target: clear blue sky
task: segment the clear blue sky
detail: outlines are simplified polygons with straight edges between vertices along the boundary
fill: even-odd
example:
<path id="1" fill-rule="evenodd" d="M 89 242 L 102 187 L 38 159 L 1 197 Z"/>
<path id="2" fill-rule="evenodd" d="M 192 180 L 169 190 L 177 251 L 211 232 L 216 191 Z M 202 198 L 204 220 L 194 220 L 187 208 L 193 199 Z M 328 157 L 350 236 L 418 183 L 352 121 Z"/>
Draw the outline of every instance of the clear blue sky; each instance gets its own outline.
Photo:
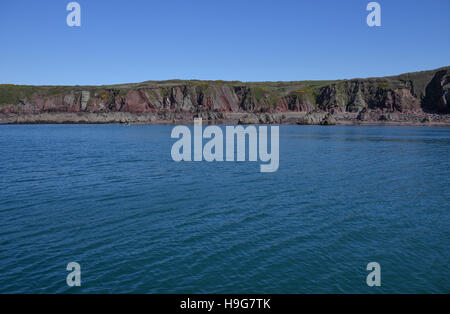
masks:
<path id="1" fill-rule="evenodd" d="M 70 28 L 66 24 L 68 0 L 22 0 L 6 1 L 0 2 L 0 83 L 65 85 L 106 84 L 178 78 L 183 79 L 215 79 L 248 81 L 311 80 L 382 76 L 435 68 L 450 65 L 450 0 L 389 0 L 379 1 L 382 9 L 382 27 L 369 28 L 366 23 L 368 0 L 307 0 L 125 0 L 79 0 L 82 10 L 81 27 Z"/>

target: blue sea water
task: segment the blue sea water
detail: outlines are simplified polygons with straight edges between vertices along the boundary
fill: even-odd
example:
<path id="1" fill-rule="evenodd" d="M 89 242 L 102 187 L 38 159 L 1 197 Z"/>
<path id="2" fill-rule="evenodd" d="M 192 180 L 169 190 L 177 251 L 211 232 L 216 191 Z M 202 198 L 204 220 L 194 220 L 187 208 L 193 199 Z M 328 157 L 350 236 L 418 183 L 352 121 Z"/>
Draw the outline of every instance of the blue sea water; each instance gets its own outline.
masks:
<path id="1" fill-rule="evenodd" d="M 417 127 L 352 127 L 280 126 L 280 167 L 276 173 L 261 173 L 257 162 L 175 163 L 171 158 L 171 126 L 75 125 L 2 125 L 0 129 L 0 293 L 351 293 L 450 293 L 450 259 L 450 128 Z M 81 265 L 81 287 L 68 287 L 66 265 L 73 260 Z M 366 282 L 368 262 L 378 262 L 381 266 L 381 287 L 368 287 Z"/>

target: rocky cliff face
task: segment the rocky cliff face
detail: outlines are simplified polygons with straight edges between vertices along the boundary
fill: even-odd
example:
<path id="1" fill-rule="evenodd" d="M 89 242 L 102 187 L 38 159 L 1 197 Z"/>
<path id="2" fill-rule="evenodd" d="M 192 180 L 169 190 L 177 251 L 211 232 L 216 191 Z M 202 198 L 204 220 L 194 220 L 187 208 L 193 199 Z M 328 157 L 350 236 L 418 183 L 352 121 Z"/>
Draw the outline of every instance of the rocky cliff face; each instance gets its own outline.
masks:
<path id="1" fill-rule="evenodd" d="M 355 113 L 375 111 L 382 112 L 416 113 L 429 112 L 442 114 L 450 112 L 450 66 L 438 70 L 413 73 L 390 77 L 333 81 L 273 82 L 250 83 L 215 81 L 184 81 L 178 80 L 157 82 L 153 81 L 135 84 L 104 86 L 38 86 L 0 85 L 0 113 L 7 114 L 79 113 L 119 113 L 142 114 L 153 113 L 165 117 L 175 114 L 187 114 L 213 116 L 220 119 L 220 113 L 269 113 L 321 111 L 333 114 L 340 113 Z"/>

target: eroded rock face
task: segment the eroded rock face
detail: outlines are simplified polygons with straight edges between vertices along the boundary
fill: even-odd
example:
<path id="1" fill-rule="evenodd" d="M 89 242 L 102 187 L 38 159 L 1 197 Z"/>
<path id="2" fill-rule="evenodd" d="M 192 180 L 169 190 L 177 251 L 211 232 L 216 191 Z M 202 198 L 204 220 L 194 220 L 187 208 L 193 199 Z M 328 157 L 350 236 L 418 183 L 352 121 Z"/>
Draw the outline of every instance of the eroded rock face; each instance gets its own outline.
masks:
<path id="1" fill-rule="evenodd" d="M 150 103 L 146 97 L 145 93 L 141 90 L 132 90 L 126 94 L 124 104 L 122 111 L 129 112 L 138 113 L 142 113 L 154 111 L 154 106 Z"/>
<path id="2" fill-rule="evenodd" d="M 277 101 L 276 107 L 274 111 L 279 112 L 285 112 L 289 111 L 300 112 L 307 112 L 312 110 L 315 108 L 313 104 L 310 99 L 308 99 L 299 95 L 289 95 L 287 96 L 282 98 Z"/>
<path id="3" fill-rule="evenodd" d="M 81 109 L 82 111 L 86 111 L 88 102 L 90 98 L 90 92 L 88 91 L 82 91 L 81 94 Z"/>
<path id="4" fill-rule="evenodd" d="M 69 112 L 107 113 L 122 112 L 137 114 L 155 113 L 162 117 L 179 114 L 199 115 L 207 120 L 221 120 L 224 113 L 249 113 L 248 117 L 242 119 L 242 123 L 273 123 L 274 113 L 308 113 L 302 123 L 311 124 L 319 124 L 327 117 L 327 123 L 333 124 L 332 118 L 324 113 L 339 114 L 356 114 L 358 120 L 378 119 L 380 115 L 391 112 L 414 113 L 430 112 L 435 113 L 450 113 L 450 67 L 437 70 L 407 74 L 395 77 L 366 79 L 358 79 L 328 82 L 283 82 L 253 83 L 210 81 L 180 81 L 150 82 L 108 87 L 45 87 L 0 85 L 0 113 L 27 114 Z"/>
<path id="5" fill-rule="evenodd" d="M 421 103 L 419 99 L 412 94 L 412 85 L 407 82 L 400 83 L 396 85 L 389 85 L 386 82 L 373 80 L 351 80 L 327 86 L 321 89 L 318 99 L 319 108 L 328 112 L 358 112 L 364 108 L 375 109 L 380 109 L 394 111 L 421 111 Z"/>
<path id="6" fill-rule="evenodd" d="M 443 113 L 450 113 L 450 71 L 448 70 L 437 71 L 432 81 L 429 84 L 426 89 L 426 94 L 425 98 L 423 102 L 426 110 L 431 111 Z"/>
<path id="7" fill-rule="evenodd" d="M 391 110 L 400 112 L 407 111 L 420 111 L 421 109 L 420 105 L 420 101 L 411 94 L 411 90 L 404 88 L 394 90 L 393 94 L 389 93 L 389 99 L 388 103 Z"/>
<path id="8" fill-rule="evenodd" d="M 64 98 L 64 103 L 68 106 L 73 107 L 75 104 L 75 95 L 72 93 L 65 95 Z"/>

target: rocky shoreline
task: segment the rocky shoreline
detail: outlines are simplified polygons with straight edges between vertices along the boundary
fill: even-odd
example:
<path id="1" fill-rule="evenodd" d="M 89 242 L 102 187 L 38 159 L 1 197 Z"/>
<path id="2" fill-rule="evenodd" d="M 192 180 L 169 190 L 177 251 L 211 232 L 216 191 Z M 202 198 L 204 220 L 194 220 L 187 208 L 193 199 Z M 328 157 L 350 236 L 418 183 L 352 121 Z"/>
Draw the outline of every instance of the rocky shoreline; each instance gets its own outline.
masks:
<path id="1" fill-rule="evenodd" d="M 0 114 L 0 124 L 142 124 L 157 125 L 161 124 L 172 125 L 191 125 L 195 117 L 202 117 L 204 124 L 240 124 L 244 125 L 257 124 L 300 125 L 348 125 L 371 126 L 379 125 L 394 126 L 435 126 L 450 127 L 450 115 L 435 114 L 399 113 L 367 112 L 353 113 L 341 113 L 333 114 L 317 110 L 306 113 L 302 112 L 268 113 L 211 113 L 205 112 L 201 114 L 174 114 L 167 117 L 152 113 L 141 114 L 123 113 L 55 113 L 21 114 Z"/>

